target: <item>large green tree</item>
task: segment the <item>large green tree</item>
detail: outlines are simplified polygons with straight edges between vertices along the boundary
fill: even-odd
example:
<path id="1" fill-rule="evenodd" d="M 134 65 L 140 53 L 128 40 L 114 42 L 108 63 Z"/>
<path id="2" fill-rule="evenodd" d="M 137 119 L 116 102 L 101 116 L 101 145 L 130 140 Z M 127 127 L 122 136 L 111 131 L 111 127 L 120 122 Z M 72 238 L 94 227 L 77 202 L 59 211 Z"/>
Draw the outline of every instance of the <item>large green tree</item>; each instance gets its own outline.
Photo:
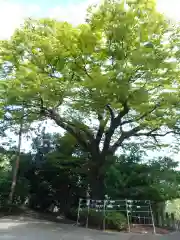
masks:
<path id="1" fill-rule="evenodd" d="M 88 153 L 89 165 L 87 166 L 93 198 L 102 198 L 104 194 L 104 180 L 106 168 L 110 166 L 112 157 L 118 148 L 123 146 L 131 137 L 146 137 L 154 139 L 157 145 L 158 138 L 171 133 L 178 134 L 180 98 L 179 93 L 180 84 L 179 77 L 179 29 L 171 25 L 156 10 L 155 1 L 151 0 L 118 1 L 108 0 L 99 6 L 89 9 L 86 23 L 75 27 L 66 22 L 60 22 L 50 19 L 30 20 L 25 22 L 23 26 L 16 31 L 10 40 L 0 42 L 0 49 L 1 77 L 0 85 L 2 104 L 11 115 L 12 119 L 19 119 L 20 109 L 24 108 L 24 119 L 30 122 L 47 118 L 54 120 L 57 125 L 73 135 L 81 146 Z"/>

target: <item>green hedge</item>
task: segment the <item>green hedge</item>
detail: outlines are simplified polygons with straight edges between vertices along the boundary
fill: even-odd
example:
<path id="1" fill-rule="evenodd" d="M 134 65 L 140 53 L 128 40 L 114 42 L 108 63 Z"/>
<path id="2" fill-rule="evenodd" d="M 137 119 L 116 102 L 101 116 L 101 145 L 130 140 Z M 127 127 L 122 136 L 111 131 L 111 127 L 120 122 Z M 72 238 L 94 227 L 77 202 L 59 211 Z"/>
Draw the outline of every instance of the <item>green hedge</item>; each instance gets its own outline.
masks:
<path id="1" fill-rule="evenodd" d="M 106 228 L 110 229 L 119 230 L 117 231 L 125 230 L 127 227 L 127 219 L 122 213 L 114 211 L 110 211 L 108 212 L 107 212 L 105 220 L 106 226 Z"/>
<path id="2" fill-rule="evenodd" d="M 103 211 L 97 211 L 94 209 L 89 209 L 89 215 L 87 209 L 84 209 L 80 211 L 80 216 L 79 220 L 80 224 L 85 226 L 86 225 L 87 215 L 88 213 L 88 226 L 90 227 L 101 228 L 102 230 L 104 221 L 105 223 L 105 227 L 106 229 L 119 230 L 117 231 L 125 230 L 127 227 L 127 219 L 122 213 L 114 211 L 107 211 L 105 215 L 105 217 Z M 75 209 L 71 209 L 70 214 L 71 218 L 73 218 L 77 217 L 77 210 Z"/>

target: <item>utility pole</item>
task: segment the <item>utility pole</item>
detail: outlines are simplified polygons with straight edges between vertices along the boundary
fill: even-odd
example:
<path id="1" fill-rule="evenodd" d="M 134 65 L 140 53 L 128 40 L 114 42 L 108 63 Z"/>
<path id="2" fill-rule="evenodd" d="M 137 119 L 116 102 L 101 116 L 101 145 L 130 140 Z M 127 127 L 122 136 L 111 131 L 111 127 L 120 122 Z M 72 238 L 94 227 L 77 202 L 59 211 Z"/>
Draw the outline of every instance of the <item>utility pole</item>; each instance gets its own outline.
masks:
<path id="1" fill-rule="evenodd" d="M 10 192 L 9 197 L 8 203 L 11 204 L 13 203 L 13 199 L 14 195 L 17 182 L 17 176 L 19 168 L 20 159 L 21 151 L 22 138 L 23 130 L 24 114 L 24 105 L 22 108 L 22 115 L 20 119 L 19 131 L 18 136 L 18 145 L 16 158 L 15 165 L 13 169 L 13 174 L 11 188 Z"/>

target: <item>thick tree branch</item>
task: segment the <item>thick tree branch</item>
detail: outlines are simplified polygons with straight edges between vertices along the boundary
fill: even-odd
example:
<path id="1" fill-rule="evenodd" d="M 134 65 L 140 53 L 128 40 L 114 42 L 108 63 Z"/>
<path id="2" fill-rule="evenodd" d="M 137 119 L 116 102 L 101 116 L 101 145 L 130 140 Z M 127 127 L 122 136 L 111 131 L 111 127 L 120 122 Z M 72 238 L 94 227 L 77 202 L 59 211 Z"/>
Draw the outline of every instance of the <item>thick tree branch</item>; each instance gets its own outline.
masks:
<path id="1" fill-rule="evenodd" d="M 105 125 L 104 126 L 101 122 L 100 124 L 96 135 L 96 143 L 99 145 L 101 141 L 102 137 L 104 133 Z"/>
<path id="2" fill-rule="evenodd" d="M 44 103 L 42 97 L 40 97 L 40 114 L 44 115 L 46 110 L 44 106 Z"/>
<path id="3" fill-rule="evenodd" d="M 127 114 L 128 114 L 129 110 L 130 110 L 128 106 L 127 102 L 126 100 L 123 104 L 123 110 L 119 112 L 118 116 L 116 117 L 116 121 L 120 124 L 122 125 L 121 119 Z"/>
<path id="4" fill-rule="evenodd" d="M 174 130 L 171 130 L 164 133 L 157 133 L 156 131 L 160 130 L 158 129 L 160 128 L 155 128 L 149 131 L 145 132 L 138 132 L 144 129 L 140 126 L 138 126 L 126 132 L 122 132 L 122 133 L 118 140 L 110 147 L 108 152 L 111 153 L 115 153 L 116 150 L 121 146 L 125 139 L 127 139 L 133 136 L 135 136 L 140 137 L 138 136 L 152 137 L 157 142 L 156 136 L 157 137 L 163 137 L 169 134 L 173 134 L 180 135 L 180 129 L 176 127 Z"/>
<path id="5" fill-rule="evenodd" d="M 113 121 L 112 121 L 110 126 L 108 130 L 105 134 L 105 138 L 103 147 L 102 154 L 106 155 L 104 154 L 108 151 L 111 139 L 113 135 L 116 128 L 115 122 Z"/>
<path id="6" fill-rule="evenodd" d="M 92 134 L 89 131 L 82 127 L 82 128 L 77 129 L 77 126 L 74 124 L 65 120 L 57 113 L 55 109 L 47 109 L 44 105 L 43 99 L 40 96 L 40 114 L 47 117 L 47 116 L 51 119 L 55 121 L 57 125 L 61 127 L 68 132 L 77 139 L 79 143 L 84 149 L 89 151 L 90 149 L 91 143 L 94 139 Z M 89 139 L 89 143 L 88 141 Z"/>
<path id="7" fill-rule="evenodd" d="M 110 147 L 108 152 L 111 153 L 115 153 L 115 152 L 118 148 L 119 147 L 120 147 L 125 139 L 130 138 L 130 137 L 135 135 L 135 134 L 142 129 L 140 128 L 142 127 L 138 126 L 136 127 L 135 127 L 129 131 L 125 132 L 122 132 L 120 136 L 116 142 Z"/>
<path id="8" fill-rule="evenodd" d="M 82 130 L 78 131 L 75 127 L 70 126 L 70 124 L 66 123 L 66 121 L 61 117 L 60 116 L 55 110 L 51 109 L 52 110 L 47 110 L 47 111 L 46 115 L 50 117 L 51 119 L 55 121 L 57 125 L 61 127 L 68 132 L 77 139 L 79 143 L 84 149 L 89 151 L 90 149 L 90 145 L 87 141 L 87 139 L 82 135 L 84 135 Z"/>
<path id="9" fill-rule="evenodd" d="M 165 136 L 169 134 L 180 134 L 180 129 L 179 129 L 168 131 L 165 133 L 154 133 L 160 129 L 156 128 L 155 128 L 147 132 L 138 132 L 144 129 L 141 128 L 141 126 L 138 126 L 134 128 L 127 132 L 123 132 L 119 138 L 115 143 L 109 150 L 109 152 L 114 153 L 117 149 L 117 148 L 121 146 L 124 140 L 133 136 L 142 136 L 151 137 L 155 139 L 156 141 L 156 137 L 161 137 Z"/>
<path id="10" fill-rule="evenodd" d="M 111 122 L 115 119 L 115 115 L 113 110 L 110 105 L 111 104 L 107 104 L 106 107 L 108 110 L 110 114 L 111 118 Z"/>
<path id="11" fill-rule="evenodd" d="M 159 102 L 158 104 L 155 105 L 151 110 L 146 112 L 140 116 L 135 119 L 127 120 L 123 121 L 121 124 L 123 125 L 135 122 L 137 122 L 142 119 L 149 115 L 150 114 L 160 106 Z"/>
<path id="12" fill-rule="evenodd" d="M 129 108 L 127 104 L 127 101 L 125 101 L 123 105 L 123 110 L 121 111 L 120 112 L 117 117 L 114 116 L 114 112 L 113 112 L 111 107 L 109 108 L 111 115 L 111 121 L 110 126 L 108 130 L 105 134 L 104 146 L 103 147 L 102 154 L 106 154 L 106 151 L 107 153 L 110 145 L 110 143 L 111 139 L 116 129 L 119 127 L 121 128 L 121 132 L 122 132 L 121 123 L 121 119 L 129 112 Z"/>
<path id="13" fill-rule="evenodd" d="M 152 129 L 151 131 L 139 133 L 138 133 L 133 136 L 141 136 L 148 137 L 152 137 L 157 144 L 158 142 L 157 136 L 158 137 L 164 137 L 170 134 L 180 135 L 180 129 L 178 128 L 177 128 L 173 130 L 168 131 L 164 133 L 153 133 L 159 130 L 158 128 L 154 128 L 156 129 Z"/>
<path id="14" fill-rule="evenodd" d="M 140 133 L 135 134 L 134 136 L 140 136 L 151 137 L 155 138 L 153 137 L 163 137 L 170 134 L 180 135 L 180 129 L 179 129 L 168 131 L 164 133 L 152 133 L 158 130 L 158 128 L 157 128 L 155 129 L 154 129 L 148 132 Z"/>
<path id="15" fill-rule="evenodd" d="M 104 133 L 104 132 L 108 119 L 103 120 L 103 119 L 102 115 L 98 114 L 99 125 L 95 139 L 97 145 L 99 146 L 101 140 Z"/>
<path id="16" fill-rule="evenodd" d="M 84 132 L 87 136 L 88 139 L 92 142 L 94 139 L 93 135 L 90 130 L 85 124 L 77 122 L 77 123 L 70 122 L 66 120 L 66 122 L 64 119 L 64 122 L 75 129 L 77 129 L 78 127 L 79 131 L 80 131 Z"/>

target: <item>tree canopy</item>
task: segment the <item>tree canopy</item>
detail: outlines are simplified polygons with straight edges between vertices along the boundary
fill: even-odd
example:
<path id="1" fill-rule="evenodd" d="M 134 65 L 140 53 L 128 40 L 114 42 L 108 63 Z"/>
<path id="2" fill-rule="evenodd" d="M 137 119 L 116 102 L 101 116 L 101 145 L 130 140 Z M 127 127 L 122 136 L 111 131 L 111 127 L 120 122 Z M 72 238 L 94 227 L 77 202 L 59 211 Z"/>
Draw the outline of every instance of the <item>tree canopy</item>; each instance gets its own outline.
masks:
<path id="1" fill-rule="evenodd" d="M 51 119 L 59 126 L 71 134 L 78 142 L 82 149 L 86 151 L 91 161 L 89 165 L 92 185 L 97 186 L 93 197 L 100 197 L 105 194 L 98 191 L 104 188 L 104 181 L 105 169 L 113 162 L 108 160 L 116 151 L 121 146 L 132 137 L 143 137 L 152 138 L 157 145 L 158 138 L 172 133 L 178 136 L 179 132 L 180 89 L 179 68 L 179 28 L 168 22 L 156 9 L 155 0 L 144 0 L 126 1 L 106 0 L 100 6 L 92 7 L 88 10 L 86 23 L 79 25 L 75 27 L 68 23 L 49 19 L 31 20 L 26 21 L 22 27 L 16 30 L 10 40 L 1 41 L 0 46 L 1 82 L 0 80 L 1 104 L 4 110 L 3 114 L 8 111 L 13 119 L 18 121 L 21 113 L 20 108 L 24 109 L 24 118 L 26 122 L 32 122 L 36 120 Z"/>

